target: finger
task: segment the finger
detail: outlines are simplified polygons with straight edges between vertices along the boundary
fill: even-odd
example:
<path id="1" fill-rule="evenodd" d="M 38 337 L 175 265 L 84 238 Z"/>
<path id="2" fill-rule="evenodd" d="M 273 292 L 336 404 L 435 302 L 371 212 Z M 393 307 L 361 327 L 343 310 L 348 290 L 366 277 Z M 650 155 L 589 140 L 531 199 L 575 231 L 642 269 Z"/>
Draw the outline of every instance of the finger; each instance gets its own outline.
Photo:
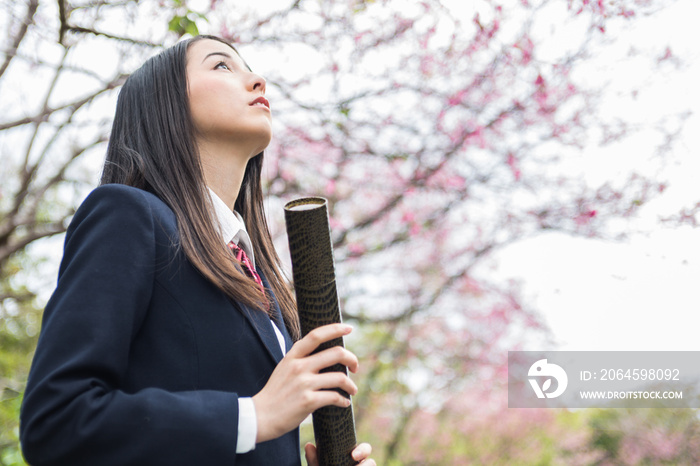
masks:
<path id="1" fill-rule="evenodd" d="M 310 332 L 303 338 L 296 343 L 294 345 L 290 351 L 296 357 L 306 357 L 318 348 L 321 344 L 341 337 L 348 334 L 352 331 L 352 327 L 348 325 L 336 323 L 322 326 L 315 329 Z"/>
<path id="2" fill-rule="evenodd" d="M 309 466 L 318 466 L 318 462 L 316 448 L 312 443 L 306 443 L 305 448 L 304 446 L 305 451 L 305 455 L 308 465 Z"/>
<path id="3" fill-rule="evenodd" d="M 328 372 L 314 376 L 312 388 L 314 390 L 339 388 L 351 395 L 355 395 L 357 393 L 358 389 L 356 385 L 348 376 L 341 372 Z"/>
<path id="4" fill-rule="evenodd" d="M 352 454 L 353 459 L 357 461 L 362 461 L 369 457 L 372 451 L 371 445 L 367 443 L 361 443 L 353 449 Z"/>
<path id="5" fill-rule="evenodd" d="M 352 401 L 334 390 L 319 390 L 312 392 L 307 392 L 304 408 L 310 413 L 324 406 L 335 406 L 343 408 L 349 407 Z"/>
<path id="6" fill-rule="evenodd" d="M 308 333 L 305 337 L 295 343 L 288 353 L 289 356 L 299 358 L 307 356 L 313 352 L 317 347 L 323 343 L 348 334 L 352 331 L 352 327 L 346 324 L 335 323 L 323 326 L 317 328 Z"/>
<path id="7" fill-rule="evenodd" d="M 307 357 L 309 365 L 309 369 L 315 372 L 318 372 L 323 369 L 337 364 L 341 364 L 347 367 L 353 372 L 356 372 L 359 367 L 359 362 L 356 356 L 351 352 L 340 346 L 336 346 Z"/>

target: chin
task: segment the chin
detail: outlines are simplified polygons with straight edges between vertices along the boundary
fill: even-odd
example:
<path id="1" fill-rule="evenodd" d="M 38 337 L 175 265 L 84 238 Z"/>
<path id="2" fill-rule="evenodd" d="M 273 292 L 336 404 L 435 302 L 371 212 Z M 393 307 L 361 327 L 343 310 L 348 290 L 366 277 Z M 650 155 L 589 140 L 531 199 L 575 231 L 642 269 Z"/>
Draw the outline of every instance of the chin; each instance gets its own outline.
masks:
<path id="1" fill-rule="evenodd" d="M 254 151 L 254 155 L 257 155 L 264 151 L 269 145 L 272 139 L 272 133 L 271 131 L 263 138 L 261 138 L 261 144 L 259 148 Z"/>

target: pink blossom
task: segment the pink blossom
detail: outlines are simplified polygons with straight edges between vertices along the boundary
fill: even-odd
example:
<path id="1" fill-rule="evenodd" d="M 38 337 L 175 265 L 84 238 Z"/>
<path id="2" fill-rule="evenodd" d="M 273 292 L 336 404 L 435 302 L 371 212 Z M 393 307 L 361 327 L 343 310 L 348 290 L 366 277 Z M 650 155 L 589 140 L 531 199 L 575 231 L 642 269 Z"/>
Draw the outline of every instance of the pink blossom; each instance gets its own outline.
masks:
<path id="1" fill-rule="evenodd" d="M 435 58 L 433 56 L 429 55 L 430 56 L 425 56 L 421 57 L 420 64 L 420 70 L 422 74 L 427 76 L 432 74 L 432 66 L 435 62 Z"/>
<path id="2" fill-rule="evenodd" d="M 463 89 L 449 97 L 448 101 L 448 105 L 451 107 L 456 106 L 462 104 L 463 100 L 465 96 L 468 92 L 467 89 Z"/>
<path id="3" fill-rule="evenodd" d="M 483 127 L 479 126 L 467 135 L 467 140 L 476 142 L 477 146 L 481 148 L 487 148 L 487 143 L 483 133 Z"/>
<path id="4" fill-rule="evenodd" d="M 532 54 L 534 47 L 534 45 L 532 41 L 529 37 L 525 36 L 518 41 L 514 46 L 516 48 L 520 50 L 522 55 L 521 60 L 521 64 L 525 65 L 529 64 L 532 58 Z"/>
<path id="5" fill-rule="evenodd" d="M 435 34 L 436 30 L 434 26 L 430 28 L 420 40 L 419 44 L 422 50 L 428 49 L 428 46 L 430 38 Z"/>
<path id="6" fill-rule="evenodd" d="M 507 159 L 507 163 L 511 170 L 516 181 L 519 181 L 521 177 L 521 172 L 519 168 L 517 166 L 517 160 L 515 156 L 511 153 L 509 153 Z"/>
<path id="7" fill-rule="evenodd" d="M 458 144 L 465 139 L 465 130 L 463 126 L 459 125 L 451 131 L 448 135 L 451 143 L 454 144 Z M 440 125 L 440 129 L 442 127 L 441 123 Z"/>
<path id="8" fill-rule="evenodd" d="M 401 31 L 403 31 L 409 29 L 413 27 L 414 21 L 413 19 L 401 18 L 400 17 L 397 21 L 397 29 Z"/>
<path id="9" fill-rule="evenodd" d="M 575 223 L 580 226 L 588 224 L 597 214 L 596 210 L 588 210 L 581 213 L 574 218 Z"/>
<path id="10" fill-rule="evenodd" d="M 670 47 L 667 46 L 664 51 L 664 54 L 658 59 L 658 63 L 659 62 L 670 59 L 673 57 L 672 51 L 671 51 Z"/>
<path id="11" fill-rule="evenodd" d="M 466 179 L 463 177 L 458 175 L 454 175 L 448 177 L 445 182 L 445 186 L 451 188 L 462 189 L 464 188 L 466 184 Z"/>
<path id="12" fill-rule="evenodd" d="M 348 245 L 348 249 L 351 254 L 355 256 L 361 255 L 365 253 L 366 249 L 365 245 L 357 243 L 352 243 Z"/>
<path id="13" fill-rule="evenodd" d="M 342 228 L 342 223 L 334 217 L 330 215 L 329 220 L 329 224 L 331 229 L 338 229 Z"/>
<path id="14" fill-rule="evenodd" d="M 469 276 L 465 276 L 461 281 L 461 288 L 465 293 L 474 294 L 478 295 L 483 293 L 483 290 L 479 282 L 473 278 Z"/>

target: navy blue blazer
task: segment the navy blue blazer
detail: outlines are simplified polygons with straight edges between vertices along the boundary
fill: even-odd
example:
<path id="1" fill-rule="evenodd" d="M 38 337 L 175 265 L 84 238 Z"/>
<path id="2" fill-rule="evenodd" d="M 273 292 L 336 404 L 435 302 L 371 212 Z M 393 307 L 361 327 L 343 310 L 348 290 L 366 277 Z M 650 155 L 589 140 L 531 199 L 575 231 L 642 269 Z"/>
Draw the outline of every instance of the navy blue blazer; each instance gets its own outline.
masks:
<path id="1" fill-rule="evenodd" d="M 275 440 L 261 443 L 251 452 L 237 456 L 238 397 L 252 396 L 264 387 L 282 354 L 268 316 L 231 300 L 193 268 L 179 247 L 175 214 L 157 196 L 125 185 L 105 185 L 94 190 L 79 208 L 68 228 L 57 287 L 45 309 L 42 328 L 23 401 L 20 430 L 23 453 L 31 465 L 109 466 L 146 465 L 301 465 L 298 428 Z M 289 350 L 292 343 L 275 301 L 276 320 Z"/>

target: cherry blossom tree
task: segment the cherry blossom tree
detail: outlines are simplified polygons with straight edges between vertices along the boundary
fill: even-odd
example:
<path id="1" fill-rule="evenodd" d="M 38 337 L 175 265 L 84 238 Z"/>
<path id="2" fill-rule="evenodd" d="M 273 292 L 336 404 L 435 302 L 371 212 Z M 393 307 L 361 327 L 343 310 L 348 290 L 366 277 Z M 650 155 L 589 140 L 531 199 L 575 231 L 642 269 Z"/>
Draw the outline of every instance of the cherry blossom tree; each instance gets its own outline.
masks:
<path id="1" fill-rule="evenodd" d="M 662 0 L 517 0 L 462 2 L 443 0 L 281 0 L 260 5 L 234 1 L 6 0 L 2 5 L 5 30 L 0 78 L 3 112 L 0 121 L 0 262 L 2 331 L 16 339 L 34 338 L 43 298 L 37 291 L 36 267 L 22 267 L 49 249 L 61 248 L 58 240 L 80 199 L 96 184 L 118 87 L 144 59 L 187 34 L 213 33 L 231 40 L 254 70 L 266 76 L 275 122 L 275 139 L 266 152 L 268 211 L 280 252 L 286 249 L 281 205 L 292 198 L 316 194 L 328 198 L 344 319 L 359 327 L 348 343 L 362 360 L 361 392 L 355 399 L 358 432 L 374 441 L 378 458 L 389 464 L 440 464 L 478 459 L 467 451 L 449 448 L 457 435 L 471 436 L 493 426 L 503 408 L 506 350 L 518 348 L 526 334 L 547 338 L 536 311 L 520 295 L 518 284 L 499 280 L 484 264 L 497 249 L 551 230 L 589 237 L 620 237 L 625 231 L 610 221 L 631 217 L 650 199 L 665 189 L 665 181 L 634 172 L 593 184 L 582 178 L 577 168 L 588 147 L 614 143 L 635 131 L 619 120 L 609 120 L 598 111 L 602 94 L 580 68 L 612 39 L 608 31 L 653 13 L 670 3 Z M 548 436 L 557 431 L 556 416 L 539 413 L 510 417 L 516 430 L 540 423 Z M 684 118 L 670 115 L 676 125 L 660 127 L 649 156 L 667 151 Z M 647 51 L 649 67 L 675 66 L 673 52 L 660 41 L 658 50 Z M 1 376 L 19 393 L 28 362 L 26 358 Z M 496 441 L 478 460 L 503 454 L 503 444 Z M 498 439 L 510 438 L 509 426 L 498 426 Z M 572 446 L 586 443 L 569 430 Z M 484 423 L 471 417 L 481 412 Z"/>

